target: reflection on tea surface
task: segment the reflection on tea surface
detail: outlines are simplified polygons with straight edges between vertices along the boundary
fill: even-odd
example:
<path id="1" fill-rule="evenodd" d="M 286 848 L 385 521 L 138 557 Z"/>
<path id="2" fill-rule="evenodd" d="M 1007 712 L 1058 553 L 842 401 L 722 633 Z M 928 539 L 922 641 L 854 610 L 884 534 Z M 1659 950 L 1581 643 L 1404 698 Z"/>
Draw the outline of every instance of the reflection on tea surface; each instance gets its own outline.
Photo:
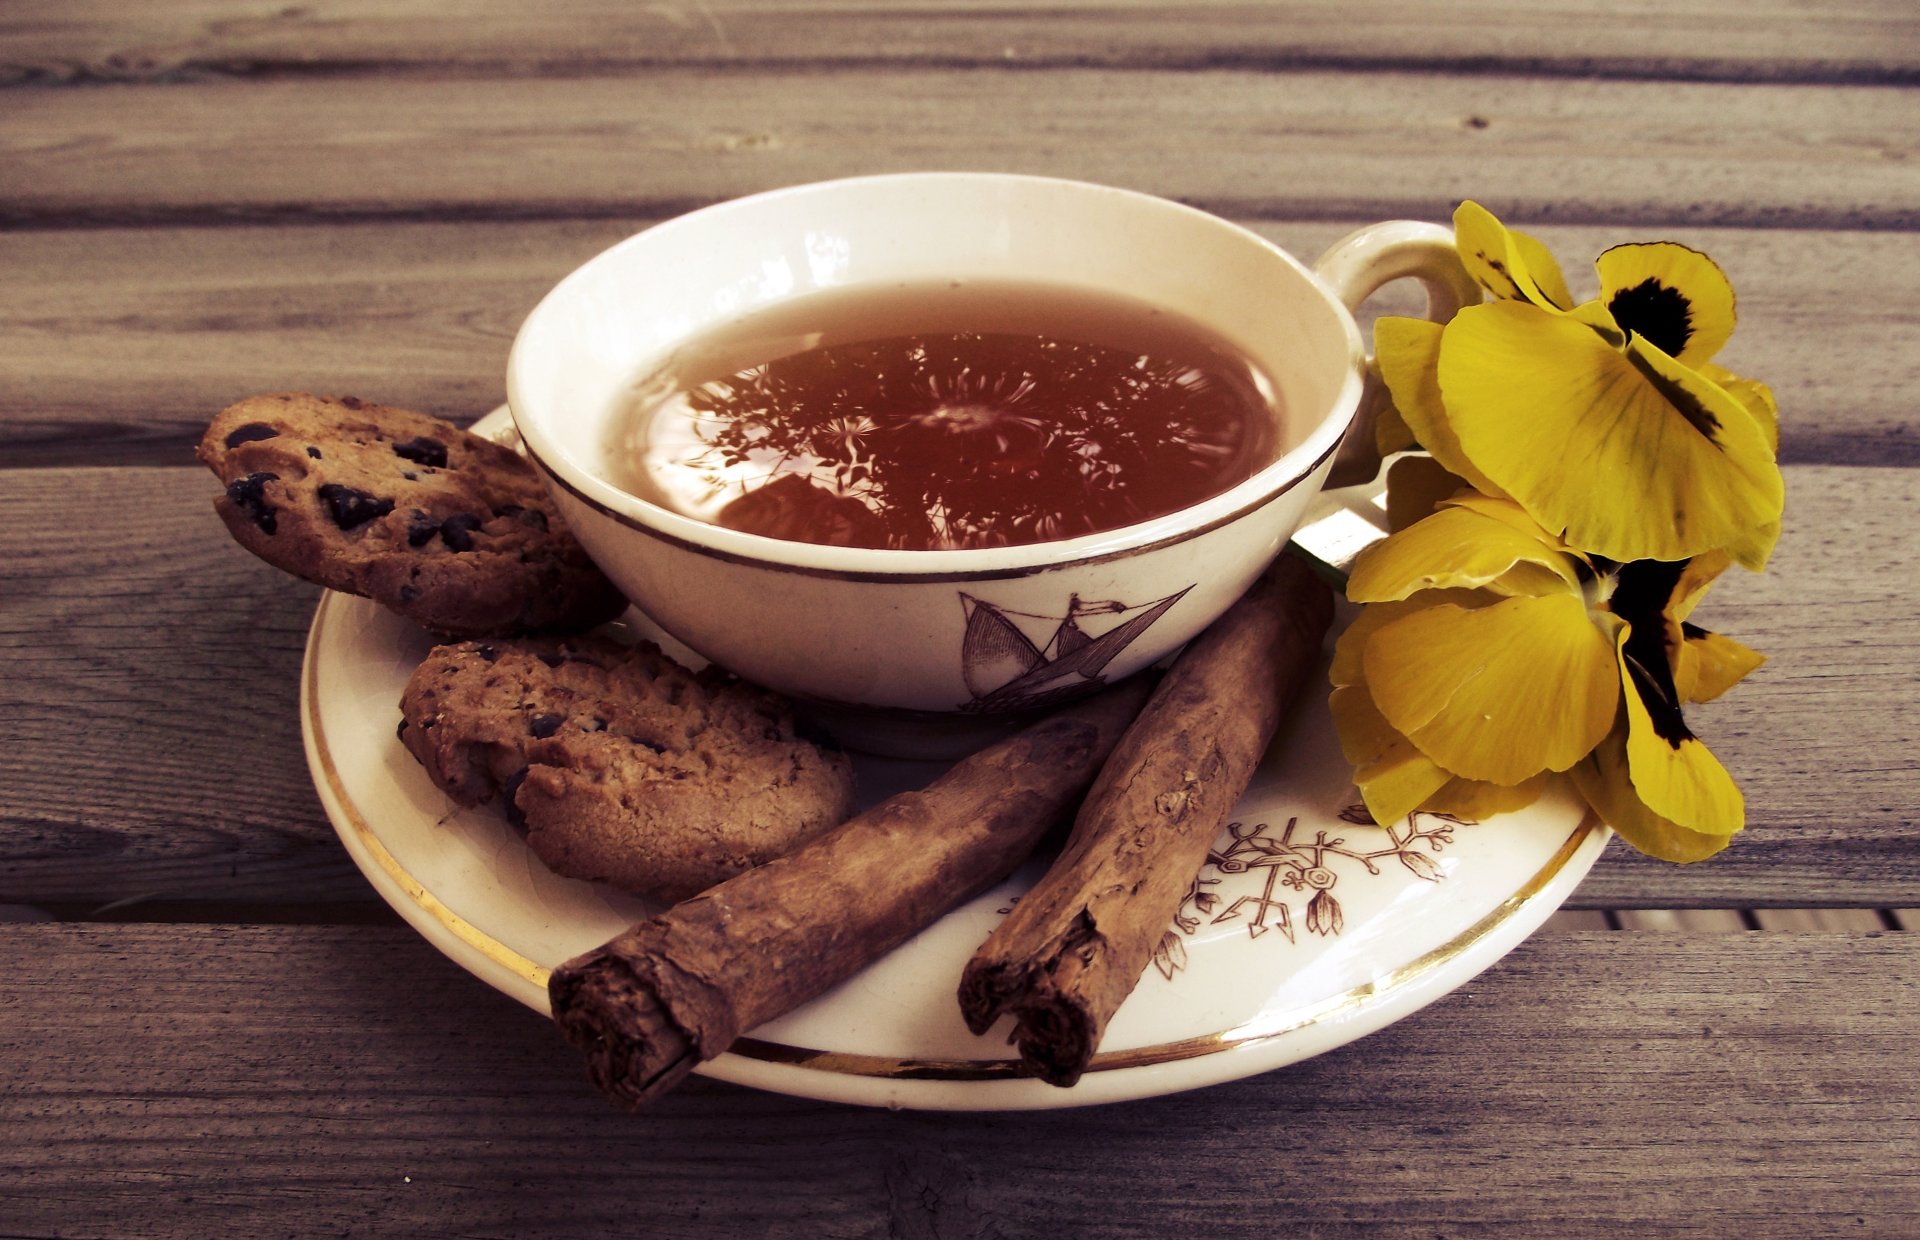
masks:
<path id="1" fill-rule="evenodd" d="M 1051 285 L 958 283 L 840 291 L 805 298 L 694 341 L 623 394 L 608 447 L 613 483 L 672 510 L 727 527 L 789 540 L 873 548 L 934 549 L 1020 545 L 1112 530 L 1176 510 L 1232 487 L 1278 458 L 1282 425 L 1270 381 L 1230 345 L 1199 325 L 1140 302 Z"/>

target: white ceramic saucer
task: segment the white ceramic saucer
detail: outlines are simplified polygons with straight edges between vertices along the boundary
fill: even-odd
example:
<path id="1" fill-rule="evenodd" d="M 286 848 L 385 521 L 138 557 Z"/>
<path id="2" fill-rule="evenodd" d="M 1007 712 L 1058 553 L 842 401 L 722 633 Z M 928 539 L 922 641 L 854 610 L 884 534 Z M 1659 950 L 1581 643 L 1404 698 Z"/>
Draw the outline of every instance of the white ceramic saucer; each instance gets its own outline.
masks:
<path id="1" fill-rule="evenodd" d="M 1568 797 L 1475 825 L 1422 814 L 1387 829 L 1366 822 L 1335 739 L 1324 692 L 1313 690 L 1296 706 L 1133 995 L 1115 1017 L 1089 1072 L 1070 1090 L 1017 1076 L 1003 1027 L 977 1039 L 964 1029 L 953 993 L 963 964 L 1044 863 L 1035 861 L 994 890 L 951 912 L 895 952 L 799 1010 L 759 1028 L 701 1070 L 720 1079 L 794 1095 L 861 1104 L 937 1109 L 1056 1108 L 1150 1096 L 1246 1077 L 1315 1055 L 1381 1028 L 1451 991 L 1509 952 L 1565 900 L 1599 855 L 1609 834 Z M 303 671 L 301 721 L 317 791 L 347 850 L 379 893 L 426 938 L 466 970 L 544 1014 L 547 970 L 657 910 L 632 896 L 548 873 L 495 808 L 461 810 L 437 790 L 396 738 L 400 692 L 431 643 L 419 629 L 362 599 L 324 595 L 311 628 Z M 927 780 L 937 766 L 860 758 L 863 805 Z M 685 659 L 691 656 L 633 612 L 626 623 Z"/>

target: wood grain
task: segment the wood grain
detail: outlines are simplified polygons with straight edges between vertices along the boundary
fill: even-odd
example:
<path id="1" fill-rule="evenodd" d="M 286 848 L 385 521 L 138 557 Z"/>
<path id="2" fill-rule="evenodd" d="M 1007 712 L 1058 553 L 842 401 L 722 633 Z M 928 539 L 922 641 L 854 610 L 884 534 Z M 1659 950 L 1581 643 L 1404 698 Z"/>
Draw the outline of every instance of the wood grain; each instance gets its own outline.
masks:
<path id="1" fill-rule="evenodd" d="M 666 67 L 631 77 L 482 79 L 402 77 L 377 83 L 301 77 L 11 92 L 0 116 L 0 222 L 37 226 L 179 220 L 211 224 L 251 218 L 632 216 L 825 177 L 937 167 L 1053 174 L 1134 186 L 1236 214 L 1359 219 L 1442 216 L 1469 195 L 1531 220 L 1912 229 L 1920 216 L 1920 93 L 1893 86 L 1765 85 L 1311 70 L 1283 72 L 1063 69 L 1046 72 L 769 69 L 741 75 Z"/>
<path id="2" fill-rule="evenodd" d="M 476 417 L 502 400 L 507 352 L 521 319 L 550 287 L 577 264 L 654 220 L 639 215 L 596 220 L 338 224 L 313 226 L 0 232 L 0 455 L 0 466 L 183 463 L 212 413 L 243 394 L 290 388 L 354 394 L 461 418 Z M 1728 367 L 1772 383 L 1783 407 L 1782 458 L 1797 463 L 1920 464 L 1920 422 L 1911 399 L 1911 359 L 1920 355 L 1920 251 L 1909 234 L 1652 226 L 1565 226 L 1515 218 L 1553 246 L 1577 291 L 1592 292 L 1591 259 L 1619 241 L 1672 239 L 1708 252 L 1725 267 L 1739 294 L 1740 326 L 1721 358 Z M 1243 218 L 1239 222 L 1310 260 L 1352 229 L 1345 221 Z M 1391 289 L 1369 309 L 1418 314 L 1417 297 Z"/>
<path id="3" fill-rule="evenodd" d="M 604 0 L 553 0 L 534 7 L 508 0 L 471 0 L 454 22 L 428 0 L 315 2 L 294 6 L 250 0 L 155 0 L 132 12 L 111 0 L 13 0 L 0 17 L 0 82 L 175 81 L 272 73 L 456 72 L 519 76 L 693 64 L 723 67 L 920 63 L 1035 68 L 1086 65 L 1173 67 L 1419 66 L 1462 73 L 1510 72 L 1731 80 L 1912 80 L 1920 70 L 1920 24 L 1909 7 L 1869 0 L 1811 6 L 1775 0 L 1739 6 L 1737 20 L 1706 7 L 1544 0 L 1449 4 L 1442 22 L 1394 0 L 1268 5 L 1200 0 L 1059 0 L 1040 9 L 1010 0 L 837 0 L 829 3 L 732 0 L 633 5 Z"/>
<path id="4" fill-rule="evenodd" d="M 0 977 L 0 1232 L 20 1234 L 644 1234 L 655 1237 L 1148 1236 L 1201 1228 L 1211 1237 L 1408 1232 L 1536 1237 L 1545 1218 L 1558 1234 L 1909 1235 L 1920 1227 L 1920 1085 L 1908 1070 L 1920 939 L 1910 935 L 1758 934 L 1701 938 L 1581 933 L 1532 940 L 1450 998 L 1357 1044 L 1290 1068 L 1188 1094 L 1086 1110 L 1000 1114 L 892 1113 L 808 1102 L 695 1080 L 641 1118 L 619 1114 L 585 1084 L 579 1063 L 542 1019 L 476 983 L 404 929 L 0 925 L 8 958 L 34 963 Z"/>
<path id="5" fill-rule="evenodd" d="M 135 897 L 174 901 L 330 901 L 368 898 L 318 809 L 302 757 L 295 700 L 299 657 L 316 592 L 239 551 L 210 512 L 217 483 L 200 469 L 0 470 L 0 712 L 16 731 L 0 752 L 0 902 L 102 903 Z M 1910 907 L 1920 900 L 1920 771 L 1909 758 L 1920 731 L 1920 617 L 1913 605 L 1913 528 L 1920 523 L 1920 473 L 1806 465 L 1788 469 L 1788 528 L 1768 574 L 1726 576 L 1693 618 L 1768 652 L 1772 661 L 1721 701 L 1690 710 L 1689 720 L 1733 772 L 1747 794 L 1749 829 L 1723 856 L 1686 868 L 1645 860 L 1616 841 L 1575 897 L 1580 907 Z"/>

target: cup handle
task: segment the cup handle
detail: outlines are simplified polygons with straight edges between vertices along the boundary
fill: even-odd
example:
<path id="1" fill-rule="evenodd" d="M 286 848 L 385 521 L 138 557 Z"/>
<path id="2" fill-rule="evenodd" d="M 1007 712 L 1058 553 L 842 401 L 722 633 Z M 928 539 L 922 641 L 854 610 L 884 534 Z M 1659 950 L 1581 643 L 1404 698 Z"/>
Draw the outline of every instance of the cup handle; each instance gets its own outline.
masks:
<path id="1" fill-rule="evenodd" d="M 1314 270 L 1351 313 L 1383 285 L 1402 278 L 1414 278 L 1424 286 L 1428 300 L 1426 318 L 1445 322 L 1462 307 L 1480 302 L 1481 291 L 1459 259 L 1452 230 L 1437 224 L 1402 220 L 1384 222 L 1359 229 L 1331 247 L 1315 264 Z M 1341 445 L 1327 483 L 1331 488 L 1369 482 L 1379 473 L 1381 458 L 1375 446 L 1374 425 L 1379 410 L 1390 398 L 1370 368 L 1356 417 Z"/>

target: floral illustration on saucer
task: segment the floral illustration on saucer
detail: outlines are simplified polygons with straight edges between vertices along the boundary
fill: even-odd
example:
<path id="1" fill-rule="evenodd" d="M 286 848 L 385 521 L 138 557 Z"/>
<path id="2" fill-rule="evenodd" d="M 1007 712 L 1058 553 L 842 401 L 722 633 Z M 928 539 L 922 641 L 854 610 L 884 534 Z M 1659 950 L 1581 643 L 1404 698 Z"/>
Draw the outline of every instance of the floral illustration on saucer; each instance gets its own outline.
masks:
<path id="1" fill-rule="evenodd" d="M 1269 823 L 1228 823 L 1229 845 L 1212 850 L 1155 951 L 1152 963 L 1170 981 L 1188 962 L 1183 938 L 1197 933 L 1203 924 L 1244 923 L 1252 940 L 1277 930 L 1289 943 L 1296 941 L 1296 926 L 1318 936 L 1336 937 L 1344 927 L 1344 914 L 1334 891 L 1344 873 L 1358 881 L 1364 876 L 1379 878 L 1394 861 L 1419 879 L 1438 883 L 1445 875 L 1432 857 L 1453 842 L 1454 828 L 1474 824 L 1449 815 L 1417 810 L 1403 822 L 1382 828 L 1374 824 L 1363 805 L 1345 807 L 1338 816 L 1354 829 L 1333 834 L 1321 828 L 1305 839 L 1295 816 L 1275 833 Z M 1227 876 L 1262 874 L 1261 885 L 1229 884 Z M 1367 832 L 1383 836 L 1376 848 L 1365 846 Z M 1304 912 L 1296 918 L 1295 902 L 1304 897 Z"/>
<path id="2" fill-rule="evenodd" d="M 1172 594 L 1146 603 L 1130 604 L 1114 600 L 1087 601 L 1073 593 L 1062 613 L 1047 615 L 1016 611 L 961 592 L 959 596 L 967 618 L 961 653 L 962 675 L 971 697 L 958 708 L 971 712 L 1024 711 L 1054 706 L 1105 683 L 1105 667 L 1193 588 L 1192 584 Z"/>

